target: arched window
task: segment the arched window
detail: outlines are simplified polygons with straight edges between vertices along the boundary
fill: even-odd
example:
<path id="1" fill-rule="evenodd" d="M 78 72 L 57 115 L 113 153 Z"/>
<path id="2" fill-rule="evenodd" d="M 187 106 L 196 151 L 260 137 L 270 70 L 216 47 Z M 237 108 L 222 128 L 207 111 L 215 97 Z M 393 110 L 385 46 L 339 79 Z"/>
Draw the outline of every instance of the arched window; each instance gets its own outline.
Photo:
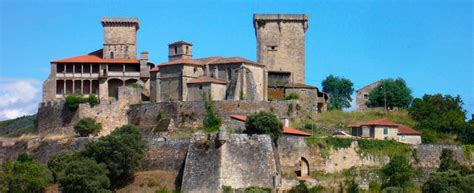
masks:
<path id="1" fill-rule="evenodd" d="M 113 59 L 114 57 L 114 53 L 112 52 L 110 52 L 110 58 Z"/>
<path id="2" fill-rule="evenodd" d="M 178 49 L 176 45 L 174 48 L 175 55 L 176 54 L 178 54 Z"/>

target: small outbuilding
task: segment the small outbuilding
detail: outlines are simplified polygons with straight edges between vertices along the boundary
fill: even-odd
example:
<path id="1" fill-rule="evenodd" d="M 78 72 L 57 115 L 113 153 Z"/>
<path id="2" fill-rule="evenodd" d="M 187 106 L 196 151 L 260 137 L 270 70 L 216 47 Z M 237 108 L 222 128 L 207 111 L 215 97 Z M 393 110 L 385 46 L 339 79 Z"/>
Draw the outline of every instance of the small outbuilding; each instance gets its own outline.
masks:
<path id="1" fill-rule="evenodd" d="M 352 128 L 352 136 L 365 138 L 369 138 L 383 140 L 396 140 L 400 142 L 405 143 L 416 145 L 421 144 L 421 133 L 407 126 L 395 123 L 392 122 L 386 119 L 378 119 L 369 121 L 361 122 L 349 125 L 350 128 Z"/>

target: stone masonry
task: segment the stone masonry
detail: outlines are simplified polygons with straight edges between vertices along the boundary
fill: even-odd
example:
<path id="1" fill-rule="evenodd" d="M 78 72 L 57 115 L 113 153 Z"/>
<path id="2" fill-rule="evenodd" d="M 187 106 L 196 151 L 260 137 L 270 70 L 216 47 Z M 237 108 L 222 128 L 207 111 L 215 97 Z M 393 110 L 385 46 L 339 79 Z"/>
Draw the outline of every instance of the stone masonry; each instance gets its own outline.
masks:
<path id="1" fill-rule="evenodd" d="M 109 59 L 119 58 L 124 59 L 135 59 L 137 54 L 136 41 L 136 33 L 139 28 L 139 22 L 137 18 L 102 18 L 101 21 L 104 31 L 104 45 L 103 54 L 104 58 Z"/>
<path id="2" fill-rule="evenodd" d="M 378 81 L 375 82 L 370 84 L 360 89 L 356 90 L 356 99 L 357 111 L 364 111 L 368 110 L 366 103 L 368 101 L 370 92 L 376 88 L 380 86 L 380 82 Z"/>
<path id="3" fill-rule="evenodd" d="M 308 27 L 308 15 L 304 14 L 254 14 L 253 20 L 257 42 L 257 62 L 266 66 L 269 71 L 287 72 L 291 73 L 290 81 L 294 83 L 305 83 L 305 34 Z"/>

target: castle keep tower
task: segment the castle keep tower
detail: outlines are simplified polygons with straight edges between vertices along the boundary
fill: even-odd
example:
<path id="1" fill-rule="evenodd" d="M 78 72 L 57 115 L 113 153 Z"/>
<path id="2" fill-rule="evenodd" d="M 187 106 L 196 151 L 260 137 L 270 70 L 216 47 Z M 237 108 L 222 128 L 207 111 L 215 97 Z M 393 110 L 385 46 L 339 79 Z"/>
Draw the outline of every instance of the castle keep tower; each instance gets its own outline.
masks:
<path id="1" fill-rule="evenodd" d="M 103 59 L 136 59 L 137 52 L 136 45 L 136 33 L 139 28 L 139 20 L 136 18 L 102 18 L 101 21 L 104 30 Z"/>
<path id="2" fill-rule="evenodd" d="M 272 80 L 278 79 L 282 81 L 274 81 L 276 82 L 305 83 L 305 33 L 308 28 L 308 15 L 304 14 L 254 14 L 253 22 L 256 34 L 257 46 L 257 62 L 266 66 L 269 71 L 269 84 L 272 84 Z"/>

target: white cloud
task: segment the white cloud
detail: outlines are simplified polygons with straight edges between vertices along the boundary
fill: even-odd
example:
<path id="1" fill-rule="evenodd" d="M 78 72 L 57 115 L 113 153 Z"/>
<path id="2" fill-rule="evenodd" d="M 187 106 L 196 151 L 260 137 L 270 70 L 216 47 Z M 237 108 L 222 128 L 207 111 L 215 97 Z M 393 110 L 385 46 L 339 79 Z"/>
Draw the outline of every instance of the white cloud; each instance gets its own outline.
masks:
<path id="1" fill-rule="evenodd" d="M 24 79 L 12 78 L 0 77 L 0 120 L 11 119 L 21 116 L 26 115 L 33 114 L 37 112 L 38 103 L 41 101 L 41 91 L 42 87 L 41 82 L 35 79 Z"/>

